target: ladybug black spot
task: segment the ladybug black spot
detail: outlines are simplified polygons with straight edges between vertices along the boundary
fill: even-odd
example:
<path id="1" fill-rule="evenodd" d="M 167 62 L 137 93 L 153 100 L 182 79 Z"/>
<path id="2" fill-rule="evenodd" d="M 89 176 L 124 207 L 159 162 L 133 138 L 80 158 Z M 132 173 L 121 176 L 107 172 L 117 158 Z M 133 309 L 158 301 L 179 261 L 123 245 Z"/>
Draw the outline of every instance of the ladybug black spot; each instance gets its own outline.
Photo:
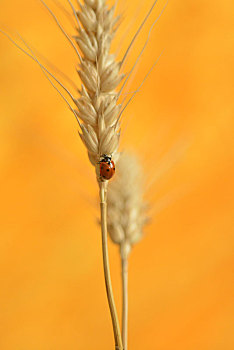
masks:
<path id="1" fill-rule="evenodd" d="M 105 170 L 109 172 L 109 169 L 107 169 Z"/>

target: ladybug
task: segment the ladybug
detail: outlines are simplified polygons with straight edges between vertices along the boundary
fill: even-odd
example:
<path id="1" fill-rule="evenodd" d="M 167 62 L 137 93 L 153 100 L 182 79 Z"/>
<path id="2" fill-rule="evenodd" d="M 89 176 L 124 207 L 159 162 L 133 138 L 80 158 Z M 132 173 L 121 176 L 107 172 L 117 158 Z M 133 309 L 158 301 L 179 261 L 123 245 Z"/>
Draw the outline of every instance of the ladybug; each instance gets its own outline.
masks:
<path id="1" fill-rule="evenodd" d="M 115 172 L 115 165 L 113 161 L 112 162 L 111 157 L 104 154 L 102 157 L 102 158 L 99 163 L 100 165 L 100 177 L 106 180 L 108 180 L 112 178 Z"/>

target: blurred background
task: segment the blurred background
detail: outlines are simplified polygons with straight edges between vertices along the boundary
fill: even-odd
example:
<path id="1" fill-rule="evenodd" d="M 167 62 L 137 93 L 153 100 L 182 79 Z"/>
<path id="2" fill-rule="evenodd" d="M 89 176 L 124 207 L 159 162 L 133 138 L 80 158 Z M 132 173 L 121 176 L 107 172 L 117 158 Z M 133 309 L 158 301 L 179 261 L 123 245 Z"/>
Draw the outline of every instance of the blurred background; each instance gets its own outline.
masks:
<path id="1" fill-rule="evenodd" d="M 233 311 L 231 273 L 233 265 L 232 253 L 233 237 L 233 93 L 234 26 L 232 13 L 234 9 L 232 1 L 171 0 L 152 32 L 149 43 L 126 91 L 134 91 L 163 50 L 160 60 L 124 114 L 121 150 L 130 149 L 138 154 L 145 170 L 148 187 L 146 198 L 150 201 L 151 223 L 146 229 L 144 238 L 134 249 L 130 257 L 129 304 L 129 349 L 182 350 L 230 350 L 234 348 L 234 340 L 231 323 Z M 1 277 L 0 300 L 0 350 L 70 350 L 113 349 L 112 328 L 107 304 L 102 266 L 100 231 L 98 225 L 97 187 L 94 172 L 88 161 L 86 152 L 78 135 L 78 125 L 62 99 L 46 79 L 38 65 L 23 54 L 7 39 L 0 35 L 0 186 L 1 190 L 0 227 L 0 273 Z M 80 86 L 76 70 L 77 62 L 75 54 L 47 11 L 38 0 L 1 0 L 0 28 L 8 32 L 19 42 L 17 30 L 29 44 L 57 66 Z M 153 1 L 119 0 L 118 11 L 124 15 L 113 49 L 120 59 Z M 150 26 L 163 8 L 166 2 L 159 0 L 149 20 L 135 43 L 125 66 L 125 72 L 129 71 L 146 40 Z M 118 249 L 109 242 L 112 279 L 119 315 L 121 308 L 120 267 Z M 60 0 L 66 12 L 53 1 L 47 1 L 70 35 L 74 34 L 67 11 L 72 12 L 66 0 Z"/>

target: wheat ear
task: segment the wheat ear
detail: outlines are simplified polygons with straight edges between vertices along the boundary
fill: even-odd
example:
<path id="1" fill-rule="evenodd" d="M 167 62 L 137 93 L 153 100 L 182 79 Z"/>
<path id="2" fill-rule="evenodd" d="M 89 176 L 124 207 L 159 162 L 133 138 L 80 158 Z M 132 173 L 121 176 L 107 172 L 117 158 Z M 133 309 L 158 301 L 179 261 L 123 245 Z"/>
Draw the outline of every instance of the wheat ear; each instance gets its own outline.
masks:
<path id="1" fill-rule="evenodd" d="M 134 244 L 135 244 L 142 238 L 143 232 L 143 228 L 148 220 L 146 213 L 146 208 L 147 206 L 144 199 L 143 173 L 138 160 L 134 155 L 126 153 L 122 153 L 119 158 L 118 163 L 118 173 L 115 178 L 110 184 L 107 198 L 108 208 L 107 220 L 108 224 L 108 230 L 110 237 L 114 243 L 119 245 L 120 249 L 120 253 L 122 270 L 122 293 L 123 297 L 122 310 L 122 337 L 124 350 L 127 350 L 128 330 L 128 260 L 129 254 Z M 128 169 L 128 174 L 126 177 L 126 169 Z"/>

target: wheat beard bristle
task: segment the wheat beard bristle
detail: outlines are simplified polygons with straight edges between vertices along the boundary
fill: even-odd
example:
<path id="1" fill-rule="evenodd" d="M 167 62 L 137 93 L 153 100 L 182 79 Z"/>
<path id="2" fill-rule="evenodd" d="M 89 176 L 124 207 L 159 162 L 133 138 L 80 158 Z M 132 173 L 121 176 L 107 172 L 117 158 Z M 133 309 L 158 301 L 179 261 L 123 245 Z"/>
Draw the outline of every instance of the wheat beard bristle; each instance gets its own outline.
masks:
<path id="1" fill-rule="evenodd" d="M 115 56 L 110 53 L 110 47 L 116 28 L 115 28 L 119 17 L 114 18 L 114 13 L 115 7 L 108 9 L 104 0 L 85 0 L 84 5 L 80 5 L 80 9 L 77 13 L 79 20 L 82 25 L 78 30 L 78 35 L 75 39 L 80 49 L 83 54 L 82 61 L 79 66 L 78 73 L 82 82 L 82 86 L 79 99 L 76 100 L 77 114 L 82 123 L 80 136 L 87 149 L 90 161 L 96 168 L 97 175 L 99 178 L 98 164 L 103 154 L 111 156 L 114 161 L 117 161 L 118 155 L 119 138 L 120 136 L 118 122 L 118 117 L 122 106 L 117 104 L 117 97 L 116 88 L 123 78 L 125 74 L 120 74 L 120 63 L 115 61 Z"/>

